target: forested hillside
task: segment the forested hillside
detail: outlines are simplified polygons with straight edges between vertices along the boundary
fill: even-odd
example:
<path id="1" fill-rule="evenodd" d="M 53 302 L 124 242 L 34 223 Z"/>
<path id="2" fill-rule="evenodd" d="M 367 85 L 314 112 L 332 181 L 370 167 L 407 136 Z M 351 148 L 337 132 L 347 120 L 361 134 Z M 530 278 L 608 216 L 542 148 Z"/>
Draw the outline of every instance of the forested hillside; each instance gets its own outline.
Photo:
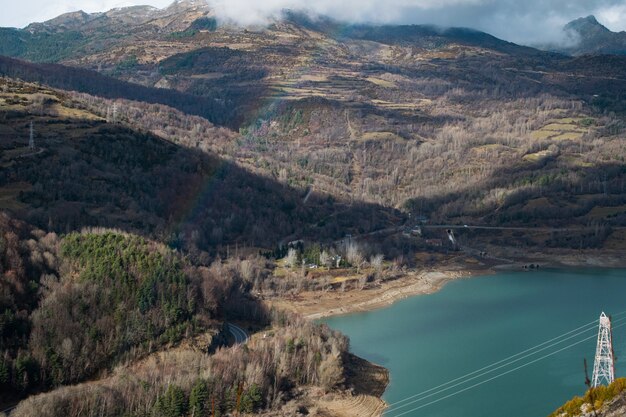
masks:
<path id="1" fill-rule="evenodd" d="M 380 294 L 380 303 L 390 302 L 385 287 L 402 295 L 401 280 L 430 292 L 447 282 L 435 270 L 443 264 L 458 278 L 462 271 L 527 261 L 527 253 L 557 253 L 581 259 L 599 249 L 621 262 L 626 244 L 626 58 L 618 56 L 568 56 L 515 45 L 481 32 L 461 28 L 355 25 L 288 12 L 264 27 L 242 28 L 221 22 L 203 1 L 183 0 L 163 9 L 140 6 L 93 14 L 75 12 L 21 29 L 0 28 L 0 81 L 0 409 L 11 407 L 11 416 L 112 416 L 170 417 L 238 414 L 344 416 L 324 406 L 338 398 L 379 412 L 385 404 L 366 393 L 380 395 L 389 379 L 385 371 L 349 356 L 347 338 L 278 308 L 313 305 L 330 292 L 337 303 L 368 302 L 368 294 Z M 233 323 L 254 333 L 246 343 L 236 345 L 229 331 Z"/>
<path id="2" fill-rule="evenodd" d="M 329 330 L 287 315 L 267 311 L 248 294 L 248 289 L 261 271 L 233 262 L 226 268 L 217 263 L 210 268 L 197 267 L 169 248 L 137 236 L 106 229 L 92 229 L 60 238 L 52 233 L 47 234 L 3 215 L 0 219 L 2 254 L 0 345 L 3 354 L 0 363 L 1 402 L 6 402 L 32 392 L 83 381 L 97 376 L 104 379 L 94 384 L 61 389 L 19 404 L 15 415 L 111 415 L 148 412 L 156 416 L 179 416 L 188 412 L 205 413 L 212 406 L 225 413 L 236 409 L 249 412 L 269 407 L 279 407 L 295 386 L 313 386 L 327 391 L 335 389 L 344 382 L 344 361 L 347 349 L 347 339 Z M 262 325 L 275 323 L 275 335 L 256 342 L 249 349 L 229 348 L 209 357 L 205 355 L 226 343 L 220 324 L 227 318 L 245 320 Z M 193 343 L 194 349 L 180 347 L 161 356 L 152 353 L 181 344 Z M 126 365 L 147 356 L 131 368 Z"/>
<path id="3" fill-rule="evenodd" d="M 4 208 L 19 208 L 19 216 L 39 227 L 63 233 L 89 226 L 115 227 L 148 235 L 197 254 L 201 251 L 212 253 L 223 246 L 236 244 L 257 247 L 272 248 L 283 238 L 293 234 L 304 235 L 314 232 L 320 238 L 339 238 L 351 230 L 363 232 L 386 226 L 386 213 L 373 205 L 348 205 L 327 196 L 315 194 L 304 203 L 302 192 L 265 176 L 249 172 L 234 163 L 187 142 L 176 144 L 150 133 L 133 130 L 121 123 L 108 123 L 104 119 L 86 109 L 89 104 L 71 96 L 28 84 L 3 79 L 4 105 L 0 112 L 3 121 L 2 160 L 5 168 L 0 175 L 0 186 L 4 193 Z M 30 120 L 35 130 L 36 151 L 27 148 Z M 325 224 L 321 220 L 340 210 L 336 222 Z"/>
<path id="4" fill-rule="evenodd" d="M 626 88 L 623 58 L 606 56 L 573 58 L 508 43 L 480 32 L 462 29 L 437 30 L 427 26 L 386 26 L 348 25 L 328 19 L 312 19 L 296 13 L 288 13 L 268 27 L 251 30 L 214 24 L 211 9 L 183 2 L 179 6 L 203 15 L 189 24 L 188 30 L 148 32 L 138 23 L 136 43 L 110 42 L 100 51 L 76 51 L 71 59 L 61 61 L 73 67 L 35 65 L 4 59 L 2 73 L 110 99 L 120 99 L 119 118 L 159 134 L 165 130 L 157 114 L 171 114 L 169 109 L 140 105 L 137 101 L 169 106 L 202 118 L 182 121 L 189 144 L 211 150 L 277 182 L 291 185 L 305 195 L 309 189 L 345 201 L 365 202 L 396 209 L 442 223 L 589 228 L 583 235 L 524 240 L 520 243 L 574 247 L 601 247 L 608 238 L 611 246 L 624 239 L 621 233 L 610 228 L 624 227 L 623 100 L 618 92 Z M 93 98 L 91 110 L 104 118 L 114 103 Z M 73 29 L 96 36 L 102 28 L 92 21 L 74 24 Z M 207 120 L 230 129 L 218 133 L 202 128 Z M 45 31 L 67 32 L 56 22 L 48 22 Z"/>
<path id="5" fill-rule="evenodd" d="M 139 385 L 115 383 L 124 401 L 115 403 L 106 399 L 85 403 L 83 398 L 62 390 L 36 400 L 39 405 L 23 404 L 15 412 L 29 415 L 41 405 L 55 415 L 73 415 L 89 403 L 93 413 L 100 413 L 102 404 L 108 404 L 107 415 L 117 415 L 118 409 L 149 410 L 156 415 L 180 415 L 193 407 L 207 407 L 209 393 L 221 412 L 280 408 L 296 387 L 306 386 L 329 390 L 342 389 L 347 342 L 339 335 L 266 309 L 253 294 L 276 285 L 267 261 L 255 254 L 294 234 L 322 239 L 336 239 L 348 231 L 365 232 L 385 226 L 395 212 L 372 205 L 345 204 L 325 195 L 303 195 L 301 191 L 244 168 L 215 154 L 220 134 L 224 145 L 232 141 L 232 134 L 198 119 L 199 125 L 214 135 L 215 142 L 199 145 L 188 135 L 187 115 L 169 113 L 173 123 L 157 136 L 139 128 L 141 117 L 130 124 L 127 116 L 119 119 L 108 103 L 93 113 L 97 99 L 4 78 L 0 81 L 2 136 L 0 203 L 7 213 L 2 215 L 0 302 L 0 380 L 3 406 L 34 392 L 105 377 L 103 386 L 118 377 L 111 371 L 177 345 L 201 350 L 196 359 L 206 361 L 206 353 L 226 344 L 228 338 L 221 328 L 225 320 L 246 321 L 255 328 L 274 327 L 276 336 L 261 343 L 256 354 L 228 349 L 212 359 L 204 372 L 196 374 L 176 364 L 175 377 L 145 369 L 152 377 L 149 392 Z M 239 360 L 244 367 L 228 375 L 220 370 Z M 175 414 L 171 402 L 182 395 L 186 404 Z M 245 392 L 237 405 L 232 398 L 245 383 Z M 33 122 L 33 147 L 29 145 L 29 122 Z M 326 223 L 323 219 L 339 211 L 335 221 Z M 285 344 L 291 359 L 281 356 Z M 288 361 L 283 366 L 252 371 Z M 301 393 L 301 402 L 307 403 L 308 394 Z M 161 110 L 157 105 L 148 115 Z M 231 256 L 223 263 L 219 257 Z"/>

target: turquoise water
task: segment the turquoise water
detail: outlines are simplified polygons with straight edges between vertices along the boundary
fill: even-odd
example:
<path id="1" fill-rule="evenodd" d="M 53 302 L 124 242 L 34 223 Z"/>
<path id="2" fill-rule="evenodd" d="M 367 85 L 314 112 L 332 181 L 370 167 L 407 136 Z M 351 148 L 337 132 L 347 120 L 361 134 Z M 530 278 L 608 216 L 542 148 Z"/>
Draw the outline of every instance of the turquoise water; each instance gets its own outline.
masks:
<path id="1" fill-rule="evenodd" d="M 413 398 L 419 400 L 410 404 L 406 401 L 390 409 L 384 416 L 473 417 L 535 417 L 546 416 L 572 397 L 585 392 L 583 358 L 587 359 L 591 378 L 596 341 L 598 316 L 603 311 L 613 316 L 616 376 L 626 376 L 626 270 L 546 270 L 534 272 L 506 273 L 452 282 L 435 294 L 409 298 L 382 310 L 324 319 L 326 323 L 350 337 L 352 352 L 389 369 L 391 382 L 383 398 L 390 404 L 433 388 L 513 355 L 594 321 L 582 335 L 572 333 L 564 337 L 573 337 L 539 352 L 529 351 L 530 355 L 514 363 L 502 362 L 502 368 L 468 381 L 479 374 L 474 374 L 454 383 Z M 568 348 L 567 347 L 588 337 L 590 339 Z M 539 358 L 552 353 L 556 354 L 544 359 Z M 510 371 L 490 381 L 486 380 Z"/>

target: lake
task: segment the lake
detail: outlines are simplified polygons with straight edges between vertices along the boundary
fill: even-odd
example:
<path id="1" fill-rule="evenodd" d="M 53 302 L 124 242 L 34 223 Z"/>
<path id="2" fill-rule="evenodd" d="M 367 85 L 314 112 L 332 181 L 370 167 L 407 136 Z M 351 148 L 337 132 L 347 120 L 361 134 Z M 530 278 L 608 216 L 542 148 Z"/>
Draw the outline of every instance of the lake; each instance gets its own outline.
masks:
<path id="1" fill-rule="evenodd" d="M 375 311 L 328 318 L 323 321 L 350 337 L 352 352 L 389 369 L 391 381 L 383 398 L 390 404 L 402 402 L 390 408 L 384 416 L 473 417 L 544 417 L 575 395 L 582 395 L 586 389 L 583 359 L 587 358 L 590 378 L 593 367 L 599 316 L 602 311 L 613 316 L 613 342 L 616 357 L 625 359 L 616 363 L 616 377 L 626 375 L 626 270 L 580 269 L 576 270 L 548 270 L 503 273 L 451 282 L 435 294 L 418 296 L 400 301 L 387 308 Z"/>

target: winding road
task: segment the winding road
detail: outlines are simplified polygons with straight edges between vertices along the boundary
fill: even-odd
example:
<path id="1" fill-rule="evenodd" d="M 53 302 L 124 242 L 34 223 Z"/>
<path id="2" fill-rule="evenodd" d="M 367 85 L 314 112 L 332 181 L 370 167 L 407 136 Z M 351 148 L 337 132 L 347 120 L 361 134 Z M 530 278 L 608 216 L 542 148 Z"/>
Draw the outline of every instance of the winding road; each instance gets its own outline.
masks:
<path id="1" fill-rule="evenodd" d="M 247 332 L 240 327 L 232 323 L 226 323 L 226 325 L 229 331 L 233 336 L 235 341 L 235 344 L 240 344 L 244 343 L 248 340 L 249 336 L 248 336 Z"/>
<path id="2" fill-rule="evenodd" d="M 581 232 L 593 230 L 592 226 L 557 227 L 507 226 L 485 226 L 479 225 L 439 224 L 420 224 L 419 226 L 425 230 L 431 229 L 460 230 L 490 230 L 513 231 L 536 232 L 542 233 L 549 232 Z M 353 235 L 349 238 L 353 240 L 376 235 L 390 233 L 398 233 L 406 229 L 406 225 L 391 227 L 357 235 Z M 626 230 L 625 226 L 611 226 L 611 230 Z M 337 244 L 341 243 L 347 238 L 343 238 L 334 242 Z"/>
<path id="3" fill-rule="evenodd" d="M 0 416 L 5 416 L 3 415 L 9 416 L 13 410 L 17 408 L 17 405 L 14 405 L 14 406 L 7 408 L 3 410 L 0 410 Z"/>

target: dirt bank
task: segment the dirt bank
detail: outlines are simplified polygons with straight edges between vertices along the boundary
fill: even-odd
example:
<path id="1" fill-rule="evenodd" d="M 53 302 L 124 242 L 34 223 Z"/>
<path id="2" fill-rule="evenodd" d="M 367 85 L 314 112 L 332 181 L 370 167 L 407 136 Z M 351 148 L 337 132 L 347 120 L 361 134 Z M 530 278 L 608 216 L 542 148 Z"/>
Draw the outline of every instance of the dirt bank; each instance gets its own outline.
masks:
<path id="1" fill-rule="evenodd" d="M 310 319 L 317 319 L 325 317 L 373 310 L 386 307 L 399 300 L 416 295 L 429 294 L 437 291 L 450 281 L 475 276 L 492 274 L 499 270 L 524 270 L 524 266 L 538 265 L 542 268 L 572 267 L 603 268 L 626 268 L 626 259 L 620 251 L 606 251 L 548 250 L 540 252 L 529 252 L 516 248 L 491 248 L 492 255 L 487 258 L 479 258 L 462 254 L 449 259 L 445 262 L 428 268 L 409 270 L 396 279 L 384 281 L 363 290 L 352 290 L 306 291 L 292 297 L 267 300 L 268 304 L 277 308 L 296 312 Z"/>
<path id="2" fill-rule="evenodd" d="M 529 252 L 515 248 L 490 248 L 492 255 L 487 258 L 478 258 L 461 254 L 437 265 L 419 270 L 410 270 L 397 279 L 385 281 L 365 290 L 303 292 L 292 298 L 271 300 L 267 303 L 278 308 L 294 311 L 310 319 L 317 319 L 330 316 L 373 310 L 388 306 L 398 300 L 412 296 L 432 293 L 439 290 L 450 281 L 474 276 L 492 274 L 499 270 L 524 270 L 525 265 L 538 265 L 542 268 L 569 267 L 608 268 L 626 268 L 626 259 L 620 251 L 592 251 L 554 250 L 538 252 Z M 352 387 L 352 394 L 337 394 L 333 396 L 325 396 L 314 402 L 317 409 L 313 415 L 321 417 L 380 417 L 386 406 L 381 398 L 390 378 L 386 369 L 353 356 L 348 367 L 349 371 L 348 381 Z"/>
<path id="3" fill-rule="evenodd" d="M 345 359 L 345 365 L 347 370 L 346 381 L 348 392 L 334 397 L 323 397 L 317 404 L 320 409 L 320 415 L 326 415 L 334 417 L 379 417 L 386 407 L 386 403 L 380 399 L 389 383 L 389 373 L 384 367 L 376 365 L 354 355 L 350 354 Z"/>
<path id="4" fill-rule="evenodd" d="M 279 309 L 293 311 L 309 319 L 317 319 L 330 316 L 374 310 L 388 306 L 398 300 L 417 295 L 432 293 L 439 290 L 447 283 L 451 281 L 472 276 L 489 274 L 494 272 L 492 263 L 478 262 L 471 258 L 463 255 L 459 255 L 449 259 L 444 263 L 428 268 L 408 270 L 391 279 L 384 279 L 361 290 L 355 289 L 344 291 L 339 290 L 317 291 L 304 291 L 293 297 L 271 299 L 266 301 L 269 305 Z"/>

